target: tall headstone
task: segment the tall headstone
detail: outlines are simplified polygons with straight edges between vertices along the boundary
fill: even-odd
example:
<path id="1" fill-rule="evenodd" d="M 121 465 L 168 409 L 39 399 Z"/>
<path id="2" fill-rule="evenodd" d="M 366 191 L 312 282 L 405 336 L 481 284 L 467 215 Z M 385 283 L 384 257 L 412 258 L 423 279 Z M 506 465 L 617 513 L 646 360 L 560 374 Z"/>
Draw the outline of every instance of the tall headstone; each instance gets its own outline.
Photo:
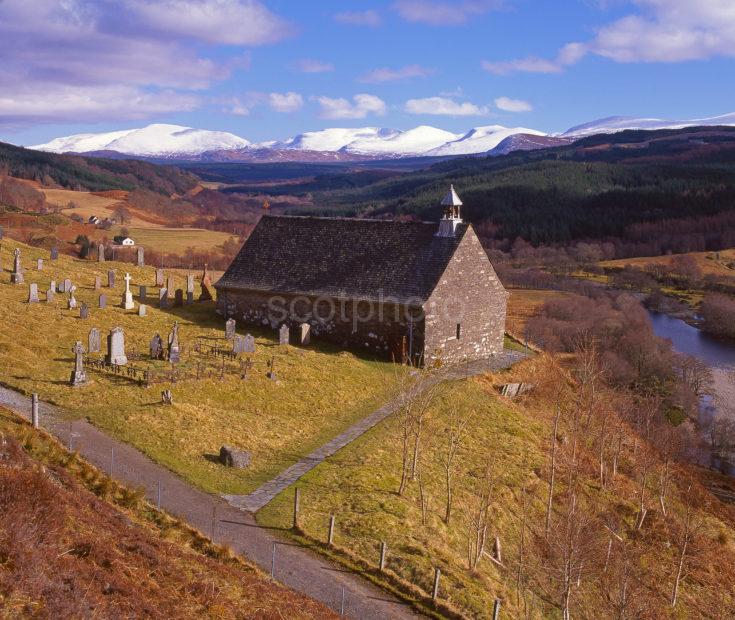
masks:
<path id="1" fill-rule="evenodd" d="M 28 303 L 39 303 L 38 291 L 38 287 L 37 283 L 29 283 L 29 290 Z"/>
<path id="2" fill-rule="evenodd" d="M 89 306 L 84 302 L 82 302 L 80 306 L 80 319 L 88 319 L 89 317 Z"/>
<path id="3" fill-rule="evenodd" d="M 105 262 L 105 249 L 104 244 L 100 243 L 99 243 L 97 247 L 98 251 L 98 262 Z"/>
<path id="4" fill-rule="evenodd" d="M 131 277 L 129 273 L 126 273 L 124 280 L 125 282 L 125 290 L 122 297 L 121 306 L 126 310 L 134 309 L 134 305 L 132 293 L 130 290 L 130 285 Z"/>
<path id="5" fill-rule="evenodd" d="M 146 301 L 147 297 L 147 289 L 146 285 L 139 285 L 139 298 L 141 302 Z"/>
<path id="6" fill-rule="evenodd" d="M 178 322 L 175 322 L 171 332 L 170 333 L 168 339 L 168 360 L 173 363 L 178 363 L 180 360 L 180 347 L 178 335 Z"/>
<path id="7" fill-rule="evenodd" d="M 42 271 L 44 262 L 42 258 L 38 258 L 37 261 L 37 269 L 38 271 Z"/>
<path id="8" fill-rule="evenodd" d="M 168 308 L 168 290 L 165 288 L 161 288 L 159 291 L 159 308 Z"/>
<path id="9" fill-rule="evenodd" d="M 234 338 L 236 331 L 236 322 L 233 318 L 229 318 L 225 323 L 225 336 L 226 340 L 231 340 Z"/>
<path id="10" fill-rule="evenodd" d="M 236 354 L 245 353 L 245 337 L 235 334 L 233 340 L 233 353 Z"/>
<path id="11" fill-rule="evenodd" d="M 56 283 L 52 282 L 49 288 L 46 292 L 46 302 L 48 303 L 52 303 L 54 299 L 55 291 L 55 284 Z"/>
<path id="12" fill-rule="evenodd" d="M 311 330 L 310 324 L 306 323 L 300 323 L 297 329 L 298 344 L 302 346 L 306 346 L 310 344 Z"/>
<path id="13" fill-rule="evenodd" d="M 68 309 L 76 309 L 77 305 L 77 301 L 74 295 L 75 289 L 76 291 L 76 287 L 72 285 L 69 290 Z"/>
<path id="14" fill-rule="evenodd" d="M 193 274 L 187 274 L 187 280 L 186 278 L 187 286 L 186 290 L 187 294 L 189 292 L 194 293 L 194 278 Z"/>
<path id="15" fill-rule="evenodd" d="M 23 272 L 21 264 L 20 255 L 21 253 L 19 248 L 14 249 L 14 266 L 13 271 L 11 274 L 11 283 L 18 284 L 22 284 L 24 280 Z"/>
<path id="16" fill-rule="evenodd" d="M 172 275 L 168 275 L 166 282 L 166 288 L 167 288 L 169 292 L 171 292 L 175 291 L 175 284 L 174 279 Z"/>
<path id="17" fill-rule="evenodd" d="M 157 268 L 155 272 L 155 286 L 159 287 L 163 287 L 164 285 L 164 270 L 159 268 Z"/>
<path id="18" fill-rule="evenodd" d="M 114 288 L 115 286 L 115 271 L 110 269 L 107 273 L 108 279 L 108 287 L 110 288 Z"/>
<path id="19" fill-rule="evenodd" d="M 279 330 L 279 345 L 288 345 L 289 341 L 290 331 L 288 326 L 284 323 Z"/>
<path id="20" fill-rule="evenodd" d="M 177 307 L 183 306 L 183 290 L 181 289 L 176 289 L 175 294 L 175 298 L 174 305 Z"/>
<path id="21" fill-rule="evenodd" d="M 87 383 L 87 378 L 85 370 L 84 372 L 83 359 L 84 349 L 81 341 L 77 341 L 72 351 L 75 355 L 75 366 L 70 378 L 70 384 L 75 387 L 83 385 Z"/>
<path id="22" fill-rule="evenodd" d="M 208 301 L 213 299 L 212 290 L 212 283 L 211 278 L 208 272 L 208 268 L 207 264 L 205 264 L 202 276 L 201 283 L 201 292 L 199 298 L 200 301 Z"/>
<path id="23" fill-rule="evenodd" d="M 88 353 L 99 353 L 101 350 L 101 337 L 100 328 L 95 327 L 90 330 L 88 337 Z"/>
<path id="24" fill-rule="evenodd" d="M 146 316 L 147 312 L 147 306 L 144 304 L 139 304 L 138 312 L 138 316 L 142 317 Z"/>
<path id="25" fill-rule="evenodd" d="M 246 334 L 244 341 L 244 352 L 249 353 L 255 353 L 256 350 L 255 339 L 251 334 Z"/>
<path id="26" fill-rule="evenodd" d="M 194 301 L 194 293 L 189 291 L 187 291 L 186 296 L 186 302 L 184 302 L 188 305 L 193 303 Z"/>
<path id="27" fill-rule="evenodd" d="M 150 346 L 150 354 L 151 358 L 156 359 L 163 359 L 163 341 L 160 335 L 157 332 L 151 341 Z"/>
<path id="28" fill-rule="evenodd" d="M 54 261 L 58 260 L 59 252 L 58 247 L 55 246 L 51 248 L 50 253 L 50 260 Z"/>
<path id="29" fill-rule="evenodd" d="M 107 347 L 108 351 L 106 357 L 107 363 L 117 365 L 127 365 L 127 358 L 125 354 L 125 347 L 124 332 L 121 327 L 116 327 L 109 332 L 107 339 Z"/>
<path id="30" fill-rule="evenodd" d="M 63 280 L 61 292 L 66 293 L 67 293 L 71 292 L 72 286 L 72 284 L 71 279 L 67 278 Z"/>
<path id="31" fill-rule="evenodd" d="M 98 298 L 98 305 L 99 309 L 105 309 L 106 307 L 106 295 L 104 294 L 100 294 Z"/>
<path id="32" fill-rule="evenodd" d="M 100 290 L 102 286 L 102 283 L 101 276 L 97 275 L 95 277 L 94 290 Z"/>
<path id="33" fill-rule="evenodd" d="M 145 265 L 144 254 L 144 248 L 142 247 L 138 247 L 137 250 L 137 266 L 140 267 L 144 267 Z"/>

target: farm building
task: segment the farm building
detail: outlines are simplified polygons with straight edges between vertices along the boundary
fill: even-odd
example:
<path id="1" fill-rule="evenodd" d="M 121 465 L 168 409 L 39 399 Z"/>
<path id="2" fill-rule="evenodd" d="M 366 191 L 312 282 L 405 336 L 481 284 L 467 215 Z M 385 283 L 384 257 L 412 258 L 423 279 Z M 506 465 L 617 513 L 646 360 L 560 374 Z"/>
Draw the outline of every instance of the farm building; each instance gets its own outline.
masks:
<path id="1" fill-rule="evenodd" d="M 508 294 L 501 284 L 473 228 L 460 218 L 461 201 L 452 187 L 442 202 L 444 217 L 437 223 L 292 216 L 264 216 L 220 280 L 216 284 L 218 313 L 236 320 L 277 329 L 285 324 L 302 332 L 305 323 L 312 336 L 336 343 L 344 348 L 369 350 L 384 357 L 422 363 L 438 358 L 449 362 L 486 357 L 502 352 Z"/>
<path id="2" fill-rule="evenodd" d="M 130 237 L 118 236 L 114 236 L 113 240 L 115 244 L 123 246 L 130 247 L 135 245 L 135 241 Z"/>

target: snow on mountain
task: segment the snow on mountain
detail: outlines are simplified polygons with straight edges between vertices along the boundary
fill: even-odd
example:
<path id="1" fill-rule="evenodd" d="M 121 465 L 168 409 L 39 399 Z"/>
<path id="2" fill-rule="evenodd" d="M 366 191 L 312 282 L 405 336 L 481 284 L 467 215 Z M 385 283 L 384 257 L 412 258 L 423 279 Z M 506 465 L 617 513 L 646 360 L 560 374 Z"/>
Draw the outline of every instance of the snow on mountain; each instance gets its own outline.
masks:
<path id="1" fill-rule="evenodd" d="M 378 136 L 358 139 L 344 146 L 341 150 L 352 153 L 359 154 L 412 155 L 420 155 L 430 150 L 438 147 L 448 142 L 458 139 L 462 135 L 429 126 L 419 126 L 409 130 L 398 132 L 390 137 Z"/>
<path id="2" fill-rule="evenodd" d="M 719 116 L 688 120 L 666 120 L 651 118 L 641 118 L 618 116 L 609 117 L 593 121 L 572 127 L 560 135 L 566 137 L 580 138 L 586 136 L 603 133 L 614 133 L 630 129 L 639 130 L 678 129 L 693 126 L 735 126 L 735 112 Z"/>
<path id="3" fill-rule="evenodd" d="M 33 149 L 60 153 L 67 152 L 81 153 L 95 151 L 114 151 L 124 154 L 153 157 L 203 153 L 212 150 L 223 150 L 243 148 L 250 145 L 249 141 L 228 132 L 202 130 L 183 126 L 167 124 L 152 124 L 142 128 L 99 134 L 79 134 L 63 138 L 58 138 L 47 143 L 29 147 Z"/>
<path id="4" fill-rule="evenodd" d="M 283 141 L 263 143 L 256 146 L 267 146 L 267 148 L 284 149 L 293 149 L 315 151 L 338 151 L 348 145 L 359 140 L 382 139 L 390 138 L 400 133 L 396 130 L 376 127 L 364 127 L 360 128 L 332 128 L 316 131 L 302 133 Z"/>
<path id="5" fill-rule="evenodd" d="M 525 134 L 543 136 L 548 135 L 536 130 L 519 127 L 509 128 L 499 125 L 492 125 L 474 128 L 459 138 L 424 153 L 425 155 L 436 156 L 471 154 L 486 152 L 494 148 L 507 137 L 517 134 Z"/>

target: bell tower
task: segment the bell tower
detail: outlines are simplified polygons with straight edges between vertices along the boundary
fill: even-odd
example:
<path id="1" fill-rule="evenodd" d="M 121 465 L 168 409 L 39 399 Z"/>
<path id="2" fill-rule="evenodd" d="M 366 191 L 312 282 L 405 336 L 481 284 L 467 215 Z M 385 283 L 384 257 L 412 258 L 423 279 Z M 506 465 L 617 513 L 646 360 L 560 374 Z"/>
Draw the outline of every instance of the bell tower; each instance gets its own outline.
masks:
<path id="1" fill-rule="evenodd" d="M 440 237 L 454 237 L 457 226 L 462 222 L 460 214 L 460 208 L 463 204 L 452 185 L 450 185 L 450 189 L 440 203 L 444 209 L 443 216 L 440 222 L 439 229 L 436 235 Z"/>

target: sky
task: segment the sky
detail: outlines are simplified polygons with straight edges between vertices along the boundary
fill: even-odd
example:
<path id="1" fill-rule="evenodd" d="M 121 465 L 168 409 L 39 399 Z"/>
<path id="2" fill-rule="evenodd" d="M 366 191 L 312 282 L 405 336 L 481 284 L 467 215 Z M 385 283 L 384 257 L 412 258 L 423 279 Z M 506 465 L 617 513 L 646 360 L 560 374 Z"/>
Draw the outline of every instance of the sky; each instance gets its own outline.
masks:
<path id="1" fill-rule="evenodd" d="M 618 115 L 680 119 L 701 118 L 735 111 L 735 0 L 421 0 L 350 1 L 324 0 L 0 0 L 0 140 L 29 146 L 68 134 L 129 129 L 157 121 L 231 132 L 252 141 L 283 139 L 302 132 L 329 127 L 379 126 L 404 129 L 426 124 L 460 133 L 476 126 L 500 124 L 556 132 L 596 118 Z"/>

